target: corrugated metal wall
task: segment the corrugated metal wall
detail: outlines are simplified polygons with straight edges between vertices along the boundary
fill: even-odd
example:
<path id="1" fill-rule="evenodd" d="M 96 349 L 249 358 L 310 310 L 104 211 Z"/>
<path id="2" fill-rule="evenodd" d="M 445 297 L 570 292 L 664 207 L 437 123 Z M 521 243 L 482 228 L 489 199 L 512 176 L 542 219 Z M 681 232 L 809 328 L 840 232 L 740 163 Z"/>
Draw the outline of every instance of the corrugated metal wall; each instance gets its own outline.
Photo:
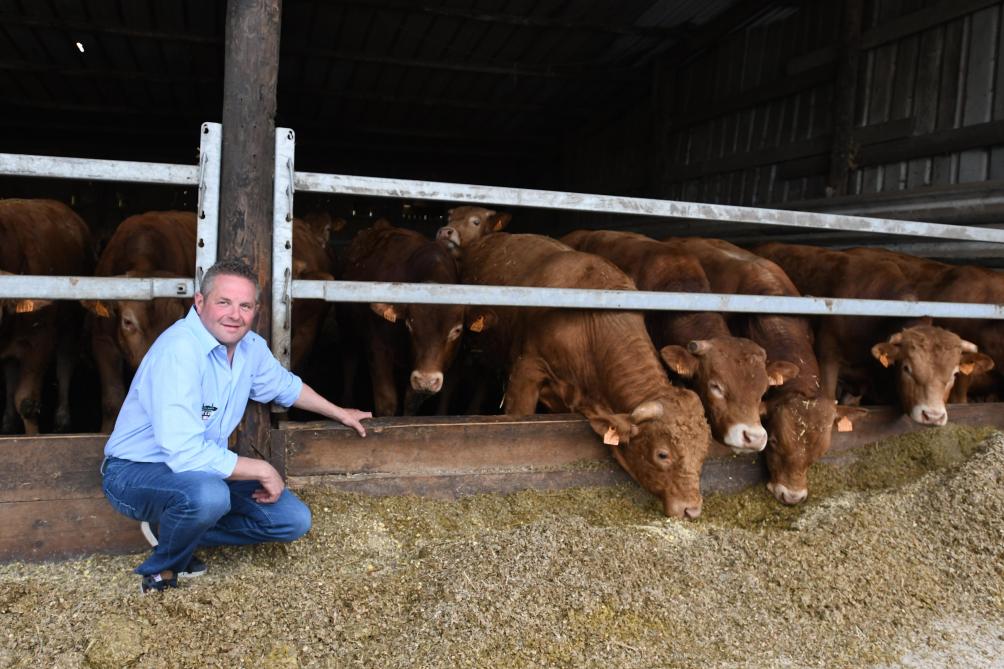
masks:
<path id="1" fill-rule="evenodd" d="M 683 66 L 666 64 L 658 73 L 652 123 L 657 151 L 648 188 L 654 196 L 685 200 L 763 206 L 817 199 L 833 194 L 831 156 L 840 130 L 837 110 L 847 101 L 836 87 L 842 54 L 839 44 L 844 25 L 844 2 L 806 2 L 802 6 L 776 12 L 731 35 Z M 1001 27 L 1004 3 L 981 0 L 871 0 L 863 3 L 857 69 L 852 74 L 853 98 L 846 194 L 857 195 L 1004 179 L 1004 44 Z"/>

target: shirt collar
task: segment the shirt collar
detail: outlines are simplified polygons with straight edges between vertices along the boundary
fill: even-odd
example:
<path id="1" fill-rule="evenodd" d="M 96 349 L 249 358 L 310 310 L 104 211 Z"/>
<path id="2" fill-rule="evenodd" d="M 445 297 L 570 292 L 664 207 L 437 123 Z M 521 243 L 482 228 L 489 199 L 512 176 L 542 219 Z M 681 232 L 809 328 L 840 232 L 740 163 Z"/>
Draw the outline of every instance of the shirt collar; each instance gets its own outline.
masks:
<path id="1" fill-rule="evenodd" d="M 200 351 L 206 355 L 218 347 L 224 347 L 205 327 L 193 305 L 190 309 L 184 320 L 185 324 L 196 337 L 199 343 Z M 239 348 L 243 340 L 237 344 Z"/>

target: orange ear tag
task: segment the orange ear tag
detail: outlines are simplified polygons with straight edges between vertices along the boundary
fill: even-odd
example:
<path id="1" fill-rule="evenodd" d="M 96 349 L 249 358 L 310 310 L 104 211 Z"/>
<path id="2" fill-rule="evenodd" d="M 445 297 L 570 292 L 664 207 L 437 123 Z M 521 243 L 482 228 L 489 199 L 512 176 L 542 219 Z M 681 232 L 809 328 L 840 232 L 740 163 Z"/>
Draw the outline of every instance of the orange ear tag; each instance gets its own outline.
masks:
<path id="1" fill-rule="evenodd" d="M 382 314 L 384 319 L 392 323 L 396 323 L 396 314 L 392 308 L 387 308 Z"/>
<path id="2" fill-rule="evenodd" d="M 603 437 L 603 443 L 606 445 L 619 445 L 619 437 L 616 430 L 614 426 L 611 425 L 606 432 Z"/>
<path id="3" fill-rule="evenodd" d="M 881 364 L 885 367 L 889 367 L 892 363 L 891 359 L 887 355 L 883 353 L 881 354 L 879 359 Z"/>
<path id="4" fill-rule="evenodd" d="M 838 432 L 848 432 L 853 431 L 853 423 L 847 416 L 843 416 L 838 419 L 837 424 L 837 428 Z"/>
<path id="5" fill-rule="evenodd" d="M 485 319 L 483 315 L 477 318 L 469 327 L 469 331 L 477 333 L 483 331 L 485 323 L 484 324 Z"/>
<path id="6" fill-rule="evenodd" d="M 974 363 L 964 363 L 960 365 L 960 372 L 965 375 L 970 375 L 974 371 L 975 365 Z"/>

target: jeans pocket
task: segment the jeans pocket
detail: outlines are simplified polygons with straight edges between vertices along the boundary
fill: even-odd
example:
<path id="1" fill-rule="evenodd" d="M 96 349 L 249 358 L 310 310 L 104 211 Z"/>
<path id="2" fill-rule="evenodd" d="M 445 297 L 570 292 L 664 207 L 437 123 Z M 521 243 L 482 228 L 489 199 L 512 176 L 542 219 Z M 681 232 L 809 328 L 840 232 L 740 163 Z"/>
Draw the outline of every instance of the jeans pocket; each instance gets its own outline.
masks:
<path id="1" fill-rule="evenodd" d="M 102 489 L 106 497 L 114 508 L 120 513 L 136 520 L 143 520 L 139 517 L 135 507 L 125 501 L 125 491 L 121 481 L 119 479 L 120 468 L 105 469 L 107 470 L 102 482 Z"/>

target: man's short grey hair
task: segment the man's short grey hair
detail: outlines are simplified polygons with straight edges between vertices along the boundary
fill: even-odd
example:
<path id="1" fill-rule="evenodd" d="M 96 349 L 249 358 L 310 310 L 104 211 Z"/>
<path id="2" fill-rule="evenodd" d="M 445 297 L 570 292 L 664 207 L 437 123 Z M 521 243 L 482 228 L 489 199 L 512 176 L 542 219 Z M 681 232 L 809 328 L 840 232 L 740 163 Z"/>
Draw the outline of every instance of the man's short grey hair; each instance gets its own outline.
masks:
<path id="1" fill-rule="evenodd" d="M 202 279 L 199 291 L 204 295 L 208 295 L 217 276 L 224 275 L 241 277 L 251 281 L 255 288 L 255 297 L 256 303 L 260 296 L 260 288 L 256 274 L 248 264 L 239 258 L 227 258 L 217 262 L 206 271 Z"/>

